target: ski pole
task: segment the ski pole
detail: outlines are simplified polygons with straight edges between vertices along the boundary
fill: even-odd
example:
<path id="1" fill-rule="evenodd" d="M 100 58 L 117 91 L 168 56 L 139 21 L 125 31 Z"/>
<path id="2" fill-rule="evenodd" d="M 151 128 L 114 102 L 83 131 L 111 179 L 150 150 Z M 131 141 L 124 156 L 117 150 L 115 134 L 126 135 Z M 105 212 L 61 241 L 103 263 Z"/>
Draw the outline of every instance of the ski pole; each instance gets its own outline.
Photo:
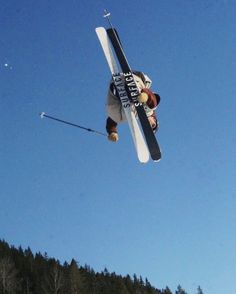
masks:
<path id="1" fill-rule="evenodd" d="M 110 16 L 111 14 L 108 10 L 104 9 L 104 13 L 103 17 L 106 18 L 107 18 L 108 21 L 111 28 L 113 28 L 113 26 L 110 20 Z"/>
<path id="2" fill-rule="evenodd" d="M 121 47 L 122 49 L 122 45 L 118 35 L 117 34 L 116 30 L 114 28 L 110 19 L 111 14 L 108 10 L 104 9 L 104 13 L 103 17 L 106 18 L 110 26 L 110 27 L 114 33 L 115 36 L 118 43 L 119 43 Z"/>
<path id="3" fill-rule="evenodd" d="M 45 117 L 52 120 L 56 121 L 72 126 L 85 130 L 91 132 L 93 132 L 99 135 L 107 136 L 107 135 L 101 132 L 94 130 L 90 128 L 86 128 L 86 127 L 75 124 L 58 118 L 56 118 L 52 116 L 48 115 L 44 112 L 42 112 L 39 114 L 42 119 Z"/>

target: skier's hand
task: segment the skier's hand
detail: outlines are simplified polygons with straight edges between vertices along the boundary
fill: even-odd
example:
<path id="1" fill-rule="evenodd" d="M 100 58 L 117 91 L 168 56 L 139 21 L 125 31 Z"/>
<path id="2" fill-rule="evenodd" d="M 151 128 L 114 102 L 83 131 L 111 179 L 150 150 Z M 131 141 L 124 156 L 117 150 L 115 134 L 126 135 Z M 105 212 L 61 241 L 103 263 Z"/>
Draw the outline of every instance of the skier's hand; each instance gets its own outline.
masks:
<path id="1" fill-rule="evenodd" d="M 119 138 L 117 133 L 115 132 L 113 132 L 108 135 L 108 139 L 113 142 L 114 142 L 118 141 Z"/>
<path id="2" fill-rule="evenodd" d="M 138 101 L 141 103 L 146 103 L 148 99 L 148 94 L 144 92 L 141 92 L 139 96 L 138 97 Z"/>

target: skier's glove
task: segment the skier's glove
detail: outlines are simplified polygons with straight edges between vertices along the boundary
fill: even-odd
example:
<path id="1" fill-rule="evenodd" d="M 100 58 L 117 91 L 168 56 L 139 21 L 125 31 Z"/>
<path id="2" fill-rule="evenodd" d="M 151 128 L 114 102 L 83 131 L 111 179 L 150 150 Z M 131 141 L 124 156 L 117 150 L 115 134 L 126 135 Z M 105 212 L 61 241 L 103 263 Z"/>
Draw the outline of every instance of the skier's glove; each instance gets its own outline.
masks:
<path id="1" fill-rule="evenodd" d="M 145 92 L 141 92 L 139 96 L 138 97 L 138 101 L 141 103 L 146 103 L 148 99 L 148 94 Z"/>
<path id="2" fill-rule="evenodd" d="M 113 132 L 108 135 L 108 139 L 113 142 L 114 142 L 118 141 L 119 138 L 117 133 L 115 132 Z"/>

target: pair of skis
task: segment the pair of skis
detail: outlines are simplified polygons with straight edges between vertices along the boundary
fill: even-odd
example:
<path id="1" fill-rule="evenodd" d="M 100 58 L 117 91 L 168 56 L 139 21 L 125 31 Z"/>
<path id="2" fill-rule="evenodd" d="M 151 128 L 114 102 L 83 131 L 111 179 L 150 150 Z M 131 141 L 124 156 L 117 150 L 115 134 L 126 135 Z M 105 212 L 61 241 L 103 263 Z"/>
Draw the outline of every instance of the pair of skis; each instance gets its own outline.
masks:
<path id="1" fill-rule="evenodd" d="M 149 161 L 150 156 L 155 161 L 159 161 L 161 158 L 161 152 L 155 136 L 149 122 L 143 106 L 137 99 L 140 93 L 133 76 L 132 72 L 125 55 L 117 32 L 112 25 L 109 18 L 110 13 L 106 13 L 105 17 L 107 17 L 111 28 L 107 29 L 100 27 L 96 28 L 96 32 L 110 69 L 113 81 L 124 110 L 134 143 L 139 161 L 145 163 Z M 135 115 L 135 110 L 136 110 L 143 132 L 142 133 Z M 113 53 L 112 46 L 114 50 L 121 69 L 120 71 Z M 124 78 L 123 80 L 121 76 L 121 70 Z"/>

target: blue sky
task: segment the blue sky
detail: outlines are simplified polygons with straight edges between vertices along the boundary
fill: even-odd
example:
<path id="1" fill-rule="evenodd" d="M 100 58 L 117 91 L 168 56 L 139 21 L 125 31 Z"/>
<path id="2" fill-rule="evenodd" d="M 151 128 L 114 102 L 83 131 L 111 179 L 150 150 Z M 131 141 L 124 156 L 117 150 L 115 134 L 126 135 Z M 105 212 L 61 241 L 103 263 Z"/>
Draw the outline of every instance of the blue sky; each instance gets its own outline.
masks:
<path id="1" fill-rule="evenodd" d="M 157 288 L 170 287 L 173 292 L 179 283 L 190 294 L 194 294 L 199 284 L 206 294 L 235 294 L 236 254 L 235 146 L 236 142 L 235 124 L 236 64 L 235 52 L 236 44 L 236 4 L 234 0 L 180 1 L 173 0 L 123 1 L 75 1 L 71 0 L 49 1 L 9 0 L 2 3 L 0 9 L 0 108 L 1 112 L 0 137 L 0 191 L 0 237 L 15 246 L 30 247 L 33 252 L 41 251 L 64 262 L 74 258 L 83 266 L 86 262 L 98 272 L 105 268 L 123 275 L 135 273 L 147 278 Z M 102 16 L 104 7 L 112 12 L 112 23 L 117 27 L 131 67 L 142 70 L 153 79 L 153 90 L 158 90 L 162 98 L 159 110 L 160 129 L 157 136 L 163 152 L 162 162 L 142 165 L 137 161 L 127 124 L 119 127 L 120 139 L 117 144 L 112 144 L 103 137 L 47 120 L 41 120 L 38 115 L 41 111 L 103 132 L 106 118 L 105 107 L 105 98 L 110 77 L 108 68 L 95 33 L 95 27 L 108 25 Z"/>

